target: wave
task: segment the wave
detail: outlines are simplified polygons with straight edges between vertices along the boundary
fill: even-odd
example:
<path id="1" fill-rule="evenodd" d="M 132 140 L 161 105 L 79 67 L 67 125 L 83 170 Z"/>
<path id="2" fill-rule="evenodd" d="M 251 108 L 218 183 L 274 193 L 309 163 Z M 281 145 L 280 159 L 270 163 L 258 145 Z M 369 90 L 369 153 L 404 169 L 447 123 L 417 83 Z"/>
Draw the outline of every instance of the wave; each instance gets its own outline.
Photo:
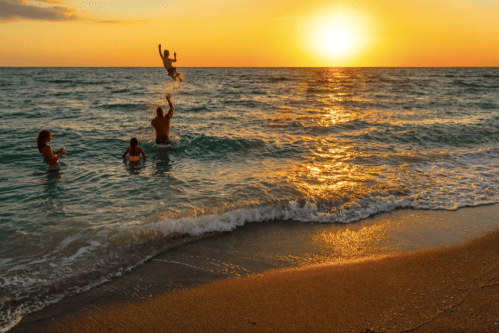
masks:
<path id="1" fill-rule="evenodd" d="M 372 140 L 380 142 L 395 143 L 417 143 L 423 146 L 430 144 L 449 144 L 453 146 L 457 144 L 482 144 L 485 142 L 499 142 L 497 135 L 499 128 L 496 121 L 492 119 L 487 119 L 482 122 L 484 123 L 466 125 L 456 124 L 444 124 L 436 123 L 427 125 L 411 126 L 381 126 L 373 127 L 367 132 L 358 134 L 362 140 Z"/>
<path id="2" fill-rule="evenodd" d="M 476 152 L 466 153 L 459 155 L 458 160 L 459 161 L 464 163 L 465 162 L 475 162 L 479 161 L 482 163 L 484 163 L 492 161 L 496 161 L 499 157 L 499 148 L 491 148 L 489 149 L 481 149 Z"/>
<path id="3" fill-rule="evenodd" d="M 108 110 L 113 110 L 117 109 L 124 110 L 144 110 L 148 108 L 147 104 L 127 103 L 110 103 L 108 104 L 103 104 L 99 105 L 99 108 L 102 108 Z"/>
<path id="4" fill-rule="evenodd" d="M 199 112 L 205 112 L 210 111 L 210 108 L 207 106 L 202 106 L 198 107 L 192 107 L 185 111 L 196 113 Z"/>
<path id="5" fill-rule="evenodd" d="M 57 80 L 49 80 L 46 82 L 53 83 L 57 83 L 61 84 L 64 83 L 73 83 L 77 81 L 64 79 L 59 79 Z"/>
<path id="6" fill-rule="evenodd" d="M 127 93 L 131 92 L 131 90 L 127 88 L 123 88 L 125 89 L 113 89 L 112 88 L 111 93 L 115 94 L 113 93 Z"/>
<path id="7" fill-rule="evenodd" d="M 478 105 L 480 109 L 486 110 L 493 109 L 499 109 L 499 105 L 497 103 L 491 102 L 482 102 L 477 104 Z"/>
<path id="8" fill-rule="evenodd" d="M 208 155 L 209 156 L 215 154 L 223 154 L 246 151 L 252 149 L 260 148 L 265 146 L 264 140 L 255 139 L 233 138 L 209 136 L 202 135 L 197 137 L 189 139 L 190 138 L 183 138 L 180 146 L 178 149 L 179 151 L 192 156 L 193 155 L 200 157 Z"/>
<path id="9" fill-rule="evenodd" d="M 488 88 L 487 86 L 480 84 L 479 84 L 475 82 L 466 82 L 462 80 L 456 80 L 452 83 L 455 84 L 457 86 L 459 86 L 471 88 Z"/>
<path id="10" fill-rule="evenodd" d="M 99 85 L 108 84 L 112 82 L 102 81 L 85 81 L 73 79 L 45 79 L 35 78 L 34 81 L 37 82 L 43 83 L 64 84 L 87 85 Z"/>
<path id="11" fill-rule="evenodd" d="M 285 77 L 268 77 L 267 80 L 269 82 L 275 83 L 280 82 L 284 82 L 292 80 L 292 79 Z"/>
<path id="12" fill-rule="evenodd" d="M 406 192 L 389 189 L 382 197 L 375 191 L 366 197 L 358 199 L 353 203 L 338 207 L 334 203 L 318 200 L 293 200 L 273 205 L 238 209 L 216 213 L 167 219 L 154 223 L 138 226 L 136 232 L 143 235 L 150 234 L 177 235 L 181 234 L 193 236 L 199 236 L 207 233 L 231 231 L 248 223 L 259 223 L 277 220 L 290 220 L 308 223 L 353 223 L 383 212 L 389 212 L 397 209 L 406 208 L 433 210 L 454 210 L 465 207 L 485 205 L 498 202 L 494 200 L 481 202 L 431 202 L 418 199 L 416 194 L 406 196 L 398 195 Z"/>
<path id="13" fill-rule="evenodd" d="M 333 124 L 325 123 L 324 125 L 320 125 L 315 122 L 307 122 L 298 120 L 294 120 L 288 121 L 284 123 L 281 121 L 274 122 L 269 126 L 274 127 L 279 127 L 283 128 L 287 127 L 294 128 L 302 128 L 308 133 L 312 135 L 320 133 L 323 134 L 329 134 L 336 133 L 344 131 L 351 131 L 362 130 L 371 128 L 375 125 L 365 120 L 358 119 L 346 120 Z"/>
<path id="14" fill-rule="evenodd" d="M 60 92 L 53 93 L 48 96 L 51 96 L 56 97 L 69 96 L 74 95 L 74 92 L 64 91 L 58 91 Z"/>
<path id="15" fill-rule="evenodd" d="M 196 214 L 184 217 L 163 219 L 157 222 L 144 224 L 116 225 L 113 230 L 106 229 L 105 236 L 107 244 L 94 240 L 97 235 L 84 235 L 80 233 L 65 238 L 56 246 L 50 255 L 58 255 L 59 268 L 56 278 L 42 281 L 30 276 L 30 266 L 37 263 L 54 264 L 46 258 L 19 264 L 9 270 L 20 272 L 11 278 L 0 278 L 0 286 L 4 290 L 16 289 L 17 297 L 5 300 L 0 311 L 3 318 L 2 329 L 14 326 L 23 315 L 43 308 L 73 294 L 88 290 L 141 265 L 146 261 L 178 244 L 185 243 L 181 237 L 190 236 L 193 241 L 213 232 L 229 232 L 248 223 L 262 223 L 275 220 L 290 220 L 308 223 L 349 223 L 356 222 L 382 212 L 387 212 L 402 208 L 427 209 L 444 209 L 453 210 L 467 206 L 475 206 L 493 203 L 495 201 L 483 202 L 432 202 L 413 194 L 392 190 L 381 196 L 375 190 L 370 195 L 356 199 L 354 203 L 338 207 L 335 203 L 311 199 L 283 201 L 274 204 L 248 208 L 242 208 L 207 214 Z M 498 155 L 499 151 L 495 149 L 478 153 Z M 94 266 L 85 266 L 90 261 Z M 425 163 L 421 163 L 421 168 L 425 167 Z M 26 291 L 19 294 L 21 288 Z M 71 247 L 73 252 L 67 252 Z M 101 263 L 95 267 L 96 262 Z"/>

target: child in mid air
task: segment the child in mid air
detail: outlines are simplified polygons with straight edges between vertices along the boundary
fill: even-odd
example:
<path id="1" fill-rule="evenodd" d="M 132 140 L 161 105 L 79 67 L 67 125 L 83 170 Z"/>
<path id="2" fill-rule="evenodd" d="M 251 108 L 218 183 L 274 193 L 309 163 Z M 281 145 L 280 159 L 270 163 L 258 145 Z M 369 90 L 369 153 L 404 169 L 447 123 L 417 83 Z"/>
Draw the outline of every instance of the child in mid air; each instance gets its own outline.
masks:
<path id="1" fill-rule="evenodd" d="M 182 81 L 182 78 L 180 77 L 180 73 L 177 72 L 177 68 L 173 67 L 172 63 L 177 61 L 176 57 L 176 53 L 174 53 L 174 59 L 170 59 L 169 56 L 169 51 L 167 50 L 164 51 L 164 56 L 161 52 L 161 44 L 159 44 L 159 53 L 163 61 L 164 66 L 167 71 L 169 75 L 174 81 L 178 81 L 178 80 Z"/>

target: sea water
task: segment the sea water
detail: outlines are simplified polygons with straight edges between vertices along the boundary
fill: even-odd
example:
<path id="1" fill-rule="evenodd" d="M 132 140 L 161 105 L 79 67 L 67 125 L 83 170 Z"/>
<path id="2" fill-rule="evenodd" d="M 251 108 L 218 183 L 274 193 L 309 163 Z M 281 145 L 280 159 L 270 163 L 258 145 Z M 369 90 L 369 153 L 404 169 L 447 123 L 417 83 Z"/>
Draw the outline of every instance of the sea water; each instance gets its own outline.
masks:
<path id="1" fill-rule="evenodd" d="M 183 68 L 184 82 L 174 83 L 162 68 L 0 68 L 0 331 L 5 330 L 25 314 L 120 275 L 167 248 L 172 238 L 182 235 L 196 236 L 215 231 L 229 231 L 243 224 L 277 219 L 329 223 L 353 223 L 375 214 L 400 208 L 456 210 L 461 207 L 499 203 L 499 68 Z M 171 93 L 175 109 L 170 125 L 174 151 L 154 150 L 155 133 L 151 121 L 160 105 L 168 111 L 164 93 Z M 68 153 L 61 158 L 59 168 L 47 168 L 36 146 L 36 137 L 42 129 L 52 130 L 54 150 L 64 147 Z M 146 162 L 134 167 L 121 158 L 132 137 L 136 137 L 147 155 Z"/>

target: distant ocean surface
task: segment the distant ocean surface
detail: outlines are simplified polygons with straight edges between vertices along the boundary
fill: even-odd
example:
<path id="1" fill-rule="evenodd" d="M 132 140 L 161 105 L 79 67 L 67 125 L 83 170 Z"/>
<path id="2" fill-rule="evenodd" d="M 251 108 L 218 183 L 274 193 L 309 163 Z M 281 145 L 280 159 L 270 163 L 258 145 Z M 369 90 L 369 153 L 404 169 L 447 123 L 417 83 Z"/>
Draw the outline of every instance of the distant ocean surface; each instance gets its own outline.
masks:
<path id="1" fill-rule="evenodd" d="M 28 312 L 35 311 L 70 294 L 87 289 L 142 263 L 167 247 L 173 236 L 181 234 L 198 235 L 213 231 L 229 231 L 246 223 L 293 219 L 304 222 L 353 223 L 377 213 L 403 208 L 450 210 L 499 202 L 499 68 L 183 68 L 184 82 L 174 84 L 163 68 L 0 68 L 0 326 L 0 331 L 5 330 Z M 175 151 L 153 152 L 155 133 L 150 123 L 158 106 L 166 107 L 164 92 L 170 92 L 176 108 L 171 124 Z M 64 146 L 67 151 L 57 169 L 47 167 L 37 149 L 35 139 L 42 128 L 52 130 L 54 151 Z M 137 137 L 147 156 L 146 162 L 139 167 L 129 165 L 120 158 L 132 137 Z"/>

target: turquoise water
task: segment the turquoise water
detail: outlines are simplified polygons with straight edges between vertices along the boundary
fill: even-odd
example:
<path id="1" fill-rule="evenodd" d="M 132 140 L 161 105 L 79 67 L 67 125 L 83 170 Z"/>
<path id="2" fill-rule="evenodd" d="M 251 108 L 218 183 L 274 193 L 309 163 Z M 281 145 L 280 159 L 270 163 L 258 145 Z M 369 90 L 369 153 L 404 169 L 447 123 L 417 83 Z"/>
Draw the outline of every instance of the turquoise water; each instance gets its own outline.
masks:
<path id="1" fill-rule="evenodd" d="M 360 68 L 182 68 L 186 81 L 173 84 L 162 68 L 0 68 L 0 157 L 3 162 L 0 177 L 0 329 L 9 326 L 25 313 L 41 308 L 68 295 L 91 287 L 134 267 L 167 247 L 172 236 L 180 234 L 197 235 L 212 231 L 228 231 L 246 223 L 291 218 L 303 222 L 352 223 L 377 213 L 402 208 L 450 210 L 499 202 L 499 68 L 460 69 Z M 170 92 L 176 108 L 172 121 L 172 134 L 175 150 L 170 152 L 153 151 L 155 134 L 150 123 L 158 106 L 165 106 L 164 92 Z M 41 129 L 49 129 L 53 132 L 52 148 L 67 148 L 58 169 L 48 168 L 37 150 L 35 139 Z M 147 156 L 145 163 L 131 167 L 120 158 L 132 137 L 137 137 Z"/>

